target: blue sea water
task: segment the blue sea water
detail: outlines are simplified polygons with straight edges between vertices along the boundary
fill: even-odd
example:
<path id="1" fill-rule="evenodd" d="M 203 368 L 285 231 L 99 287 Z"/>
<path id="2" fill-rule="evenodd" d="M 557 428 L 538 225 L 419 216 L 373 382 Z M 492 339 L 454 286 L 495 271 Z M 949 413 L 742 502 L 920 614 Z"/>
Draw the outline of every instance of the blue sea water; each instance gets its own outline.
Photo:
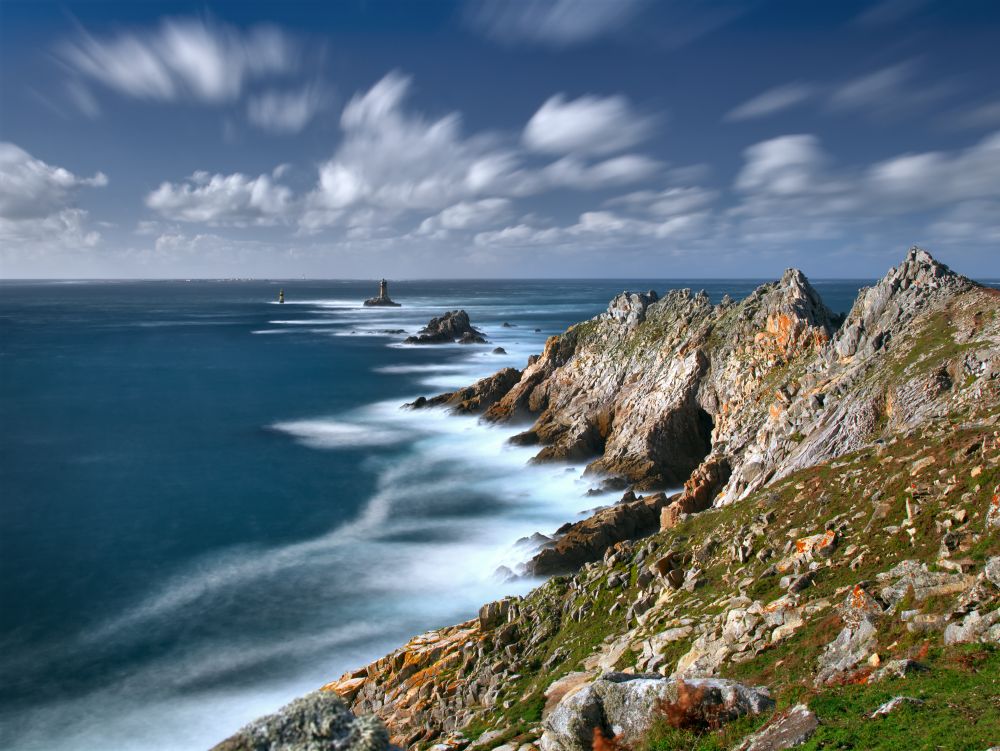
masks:
<path id="1" fill-rule="evenodd" d="M 716 302 L 725 293 L 742 298 L 758 284 L 752 281 L 401 281 L 390 289 L 402 308 L 364 310 L 358 302 L 374 293 L 373 283 L 340 281 L 0 282 L 0 747 L 7 749 L 205 749 L 253 718 L 393 648 L 420 631 L 470 618 L 482 602 L 529 589 L 533 582 L 506 583 L 492 575 L 497 566 L 522 560 L 516 540 L 535 531 L 548 532 L 597 504 L 577 467 L 527 465 L 531 450 L 504 445 L 516 427 L 491 427 L 440 412 L 399 410 L 401 403 L 465 384 L 541 351 L 545 338 L 599 312 L 621 289 L 705 288 Z M 412 334 L 433 315 L 463 307 L 491 341 L 488 346 L 403 346 L 397 328 Z M 833 310 L 846 312 L 863 282 L 813 282 Z M 278 288 L 285 288 L 287 304 L 275 304 Z"/>

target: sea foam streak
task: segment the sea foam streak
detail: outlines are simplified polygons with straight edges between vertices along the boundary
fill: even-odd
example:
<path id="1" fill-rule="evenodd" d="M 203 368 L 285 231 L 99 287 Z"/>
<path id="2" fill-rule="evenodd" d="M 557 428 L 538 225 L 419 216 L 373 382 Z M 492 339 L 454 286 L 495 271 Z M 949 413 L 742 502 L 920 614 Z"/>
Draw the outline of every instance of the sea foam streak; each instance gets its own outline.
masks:
<path id="1" fill-rule="evenodd" d="M 146 597 L 67 642 L 21 659 L 48 662 L 53 672 L 66 659 L 97 659 L 125 650 L 141 651 L 150 643 L 176 645 L 167 652 L 130 667 L 128 673 L 87 694 L 30 708 L 5 730 L 5 746 L 52 751 L 86 748 L 145 749 L 204 749 L 252 719 L 391 649 L 418 632 L 471 617 L 482 602 L 528 591 L 536 581 L 507 582 L 493 575 L 497 567 L 522 562 L 526 552 L 516 541 L 537 531 L 548 532 L 597 504 L 583 494 L 591 484 L 580 477 L 580 467 L 528 464 L 533 450 L 505 444 L 514 429 L 481 424 L 474 418 L 452 416 L 441 410 L 405 410 L 394 400 L 371 404 L 345 413 L 274 422 L 270 428 L 312 452 L 370 449 L 371 457 L 358 470 L 376 472 L 376 487 L 351 520 L 313 538 L 271 547 L 241 546 L 195 560 L 153 585 Z M 386 374 L 414 374 L 425 386 L 464 385 L 542 349 L 542 335 L 489 327 L 490 340 L 508 350 L 507 358 L 478 349 L 443 348 L 455 361 L 381 366 Z M 366 317 L 343 300 L 304 303 L 338 318 L 343 326 L 415 327 L 423 313 L 412 308 L 399 316 Z M 289 320 L 270 324 L 288 327 L 269 331 L 303 331 L 306 327 Z M 19 657 L 0 657 L 5 673 L 15 672 Z M 330 488 L 331 498 L 316 503 L 336 503 L 337 488 Z"/>

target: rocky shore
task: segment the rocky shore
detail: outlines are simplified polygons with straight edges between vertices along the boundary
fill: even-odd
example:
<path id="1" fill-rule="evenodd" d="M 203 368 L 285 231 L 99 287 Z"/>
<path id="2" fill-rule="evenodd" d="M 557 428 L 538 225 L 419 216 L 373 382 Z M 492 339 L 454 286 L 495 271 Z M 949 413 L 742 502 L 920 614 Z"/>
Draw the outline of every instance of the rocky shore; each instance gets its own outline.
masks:
<path id="1" fill-rule="evenodd" d="M 474 620 L 422 634 L 387 656 L 325 685 L 318 695 L 335 694 L 372 727 L 376 744 L 445 751 L 564 751 L 716 748 L 760 751 L 796 747 L 986 749 L 1000 738 L 997 677 L 1000 673 L 1000 294 L 957 274 L 914 247 L 899 266 L 861 294 L 843 322 L 831 314 L 803 274 L 793 269 L 743 300 L 712 304 L 702 292 L 621 294 L 600 315 L 553 337 L 523 371 L 508 368 L 461 390 L 416 401 L 411 407 L 448 409 L 498 423 L 531 423 L 511 440 L 538 447 L 535 461 L 585 460 L 596 481 L 629 486 L 621 501 L 544 537 L 522 573 L 550 577 L 529 594 L 485 605 Z M 323 727 L 327 711 L 308 702 L 302 711 L 290 704 L 280 721 L 264 718 L 219 748 L 360 748 L 360 741 L 285 742 L 277 728 Z"/>

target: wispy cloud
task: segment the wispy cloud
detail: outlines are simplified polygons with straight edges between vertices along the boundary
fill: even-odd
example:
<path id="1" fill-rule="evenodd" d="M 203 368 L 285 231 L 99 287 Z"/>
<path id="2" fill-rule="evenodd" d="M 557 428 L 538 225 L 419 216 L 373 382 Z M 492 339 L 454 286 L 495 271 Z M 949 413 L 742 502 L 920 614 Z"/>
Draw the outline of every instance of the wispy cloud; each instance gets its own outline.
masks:
<path id="1" fill-rule="evenodd" d="M 733 109 L 725 116 L 724 120 L 735 122 L 766 117 L 788 109 L 804 102 L 813 97 L 817 91 L 815 86 L 803 83 L 790 83 L 771 88 L 754 97 Z"/>
<path id="2" fill-rule="evenodd" d="M 467 20 L 475 28 L 498 41 L 532 43 L 563 47 L 583 43 L 616 31 L 632 19 L 645 3 L 645 0 L 523 0 L 512 2 L 503 0 L 484 0 L 467 4 Z"/>
<path id="3" fill-rule="evenodd" d="M 331 105 L 332 94 L 319 84 L 311 84 L 297 89 L 287 90 L 270 90 L 250 98 L 247 107 L 247 115 L 250 122 L 261 129 L 278 134 L 293 134 L 301 132 L 320 112 Z"/>
<path id="4" fill-rule="evenodd" d="M 574 100 L 568 100 L 564 94 L 558 94 L 548 99 L 532 117 L 523 131 L 523 141 L 528 148 L 535 151 L 551 153 L 609 154 L 627 149 L 648 137 L 653 129 L 654 119 L 637 112 L 624 96 L 582 96 Z"/>
<path id="5" fill-rule="evenodd" d="M 168 219 L 187 222 L 198 222 L 216 226 L 272 225 L 290 218 L 293 207 L 292 193 L 290 189 L 273 181 L 269 175 L 251 177 L 238 173 L 229 175 L 211 174 L 200 170 L 181 183 L 164 182 L 145 198 L 146 205 Z"/>
<path id="6" fill-rule="evenodd" d="M 247 80 L 293 71 L 299 62 L 295 46 L 286 34 L 274 27 L 260 26 L 244 31 L 231 26 L 199 18 L 166 19 L 155 30 L 127 31 L 99 38 L 81 30 L 76 38 L 65 42 L 56 49 L 56 54 L 74 75 L 97 83 L 124 95 L 147 100 L 170 101 L 186 99 L 215 103 L 233 101 L 239 97 Z"/>

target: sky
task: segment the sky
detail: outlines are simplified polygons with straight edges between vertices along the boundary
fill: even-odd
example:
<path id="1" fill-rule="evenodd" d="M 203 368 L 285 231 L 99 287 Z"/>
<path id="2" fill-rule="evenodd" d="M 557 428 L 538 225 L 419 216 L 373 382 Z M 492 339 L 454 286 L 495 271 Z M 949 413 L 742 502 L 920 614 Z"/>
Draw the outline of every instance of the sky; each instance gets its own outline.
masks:
<path id="1" fill-rule="evenodd" d="M 1000 278 L 1000 3 L 990 0 L 840 0 L 836 2 L 701 0 L 361 0 L 222 3 L 0 0 L 0 277 L 269 278 L 774 277 L 792 265 L 815 278 L 879 277 L 916 243 L 969 277 Z"/>

